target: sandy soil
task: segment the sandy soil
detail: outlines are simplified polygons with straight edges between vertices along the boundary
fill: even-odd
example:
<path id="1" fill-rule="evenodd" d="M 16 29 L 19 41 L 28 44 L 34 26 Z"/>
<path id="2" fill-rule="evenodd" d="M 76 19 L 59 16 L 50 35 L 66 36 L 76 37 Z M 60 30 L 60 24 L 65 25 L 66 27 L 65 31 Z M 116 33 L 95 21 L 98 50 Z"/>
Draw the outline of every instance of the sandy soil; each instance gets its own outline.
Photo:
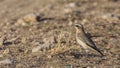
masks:
<path id="1" fill-rule="evenodd" d="M 120 0 L 0 0 L 0 68 L 119 68 L 120 66 Z M 85 53 L 83 49 L 76 43 L 75 38 L 75 30 L 71 25 L 75 23 L 80 23 L 84 25 L 85 31 L 89 32 L 92 37 L 93 40 L 97 46 L 105 56 L 101 57 L 100 55 L 93 51 L 88 52 L 88 57 L 85 56 Z"/>

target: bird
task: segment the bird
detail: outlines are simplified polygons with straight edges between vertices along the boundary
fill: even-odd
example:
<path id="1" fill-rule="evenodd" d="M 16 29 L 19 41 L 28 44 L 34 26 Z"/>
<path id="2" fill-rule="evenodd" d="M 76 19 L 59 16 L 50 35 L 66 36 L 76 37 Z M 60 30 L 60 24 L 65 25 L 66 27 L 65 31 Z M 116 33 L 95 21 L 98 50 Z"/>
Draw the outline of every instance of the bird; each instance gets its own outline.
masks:
<path id="1" fill-rule="evenodd" d="M 76 31 L 76 40 L 78 44 L 82 46 L 86 53 L 86 55 L 89 55 L 87 53 L 89 50 L 90 49 L 91 49 L 97 52 L 102 56 L 103 56 L 103 54 L 97 47 L 90 37 L 88 37 L 87 33 L 86 33 L 84 28 L 82 24 L 74 24 L 73 26 L 75 27 Z"/>

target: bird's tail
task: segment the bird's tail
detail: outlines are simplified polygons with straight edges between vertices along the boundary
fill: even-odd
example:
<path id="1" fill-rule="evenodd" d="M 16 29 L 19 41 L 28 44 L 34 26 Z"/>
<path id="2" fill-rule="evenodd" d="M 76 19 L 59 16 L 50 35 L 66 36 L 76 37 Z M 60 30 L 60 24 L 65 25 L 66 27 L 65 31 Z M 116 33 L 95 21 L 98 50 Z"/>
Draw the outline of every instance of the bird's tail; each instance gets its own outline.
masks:
<path id="1" fill-rule="evenodd" d="M 102 55 L 100 56 L 104 56 L 104 55 L 98 48 L 93 48 L 100 54 Z"/>
<path id="2" fill-rule="evenodd" d="M 90 47 L 92 50 L 97 52 L 102 56 L 104 56 L 104 54 L 96 47 Z"/>
<path id="3" fill-rule="evenodd" d="M 98 52 L 102 55 L 100 56 L 104 56 L 104 55 L 99 49 Z"/>

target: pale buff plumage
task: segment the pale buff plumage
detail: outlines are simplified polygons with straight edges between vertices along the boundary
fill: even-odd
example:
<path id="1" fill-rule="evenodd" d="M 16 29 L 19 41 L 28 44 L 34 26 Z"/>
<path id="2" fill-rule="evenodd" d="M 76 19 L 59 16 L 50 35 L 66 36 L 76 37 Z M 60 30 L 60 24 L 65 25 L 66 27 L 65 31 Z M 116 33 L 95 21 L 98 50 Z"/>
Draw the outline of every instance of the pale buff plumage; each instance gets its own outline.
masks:
<path id="1" fill-rule="evenodd" d="M 103 56 L 103 53 L 98 49 L 94 43 L 87 35 L 84 30 L 84 28 L 82 24 L 74 24 L 74 26 L 76 30 L 76 40 L 78 44 L 82 46 L 85 50 L 87 53 L 89 48 L 90 49 L 91 49 L 99 53 Z"/>

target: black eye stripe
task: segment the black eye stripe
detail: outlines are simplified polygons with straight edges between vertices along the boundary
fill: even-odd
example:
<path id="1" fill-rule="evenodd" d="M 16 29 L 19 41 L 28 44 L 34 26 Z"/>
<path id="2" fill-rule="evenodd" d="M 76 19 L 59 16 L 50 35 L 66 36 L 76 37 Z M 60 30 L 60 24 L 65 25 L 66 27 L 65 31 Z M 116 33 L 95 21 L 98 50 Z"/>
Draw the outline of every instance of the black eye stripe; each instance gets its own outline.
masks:
<path id="1" fill-rule="evenodd" d="M 81 27 L 78 25 L 76 25 L 76 27 Z"/>
<path id="2" fill-rule="evenodd" d="M 77 27 L 81 27 L 81 25 L 76 24 L 75 26 Z"/>

